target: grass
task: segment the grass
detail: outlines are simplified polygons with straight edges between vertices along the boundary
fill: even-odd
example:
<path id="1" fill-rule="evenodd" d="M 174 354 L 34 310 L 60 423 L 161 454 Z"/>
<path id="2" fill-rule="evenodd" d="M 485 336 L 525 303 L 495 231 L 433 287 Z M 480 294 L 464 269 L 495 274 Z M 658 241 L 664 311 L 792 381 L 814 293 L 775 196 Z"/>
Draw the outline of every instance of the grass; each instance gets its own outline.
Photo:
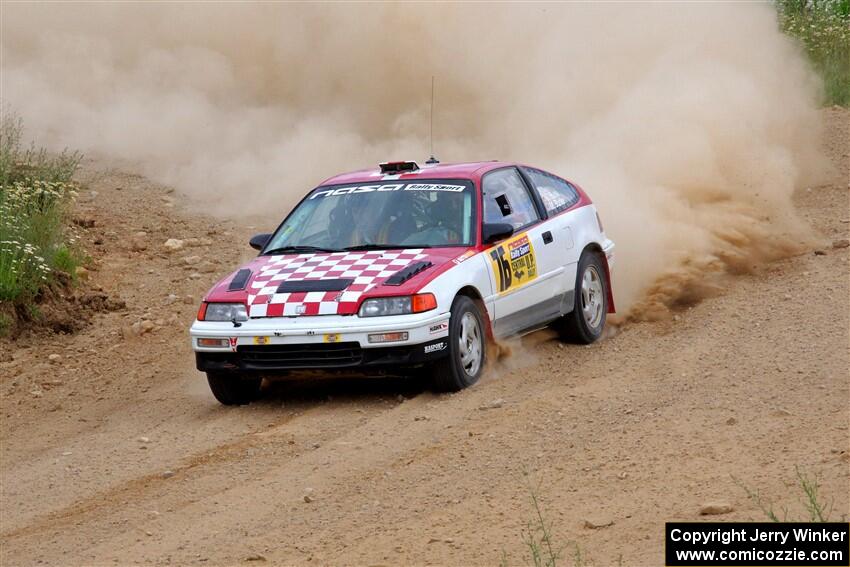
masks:
<path id="1" fill-rule="evenodd" d="M 822 77 L 824 89 L 824 103 L 850 106 L 850 0 L 776 0 L 780 26 L 782 30 L 800 41 L 814 67 Z"/>
<path id="2" fill-rule="evenodd" d="M 756 504 L 768 519 L 774 522 L 804 521 L 813 522 L 829 522 L 833 507 L 833 502 L 828 503 L 820 494 L 820 482 L 818 476 L 808 474 L 799 467 L 795 467 L 796 483 L 801 492 L 801 502 L 808 515 L 808 518 L 795 519 L 789 517 L 787 506 L 781 509 L 782 517 L 780 518 L 775 509 L 773 503 L 763 497 L 760 491 L 751 489 L 734 476 L 733 479 L 745 492 L 752 502 Z M 846 520 L 842 517 L 841 521 Z"/>
<path id="3" fill-rule="evenodd" d="M 0 302 L 7 302 L 17 305 L 30 305 L 62 272 L 73 279 L 76 268 L 85 258 L 75 249 L 73 236 L 66 226 L 66 217 L 76 195 L 76 186 L 70 181 L 81 160 L 80 153 L 65 151 L 58 155 L 49 154 L 45 149 L 34 146 L 23 147 L 23 124 L 19 116 L 5 111 L 0 118 Z"/>
<path id="4" fill-rule="evenodd" d="M 528 488 L 532 504 L 533 516 L 527 523 L 522 533 L 522 541 L 527 552 L 526 565 L 533 567 L 556 567 L 564 557 L 565 550 L 569 547 L 573 548 L 572 558 L 574 567 L 583 567 L 587 562 L 577 542 L 570 545 L 556 545 L 553 534 L 551 524 L 545 517 L 542 509 L 539 486 L 531 484 L 527 471 L 524 476 L 529 479 Z M 503 548 L 499 567 L 509 567 L 507 554 Z"/>

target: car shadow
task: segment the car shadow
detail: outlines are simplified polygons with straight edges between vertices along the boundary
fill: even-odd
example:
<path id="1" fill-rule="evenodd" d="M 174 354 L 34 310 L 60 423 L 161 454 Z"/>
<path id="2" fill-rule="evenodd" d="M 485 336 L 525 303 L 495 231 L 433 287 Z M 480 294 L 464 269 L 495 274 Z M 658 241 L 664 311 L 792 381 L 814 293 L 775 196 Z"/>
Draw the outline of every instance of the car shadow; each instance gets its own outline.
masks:
<path id="1" fill-rule="evenodd" d="M 336 402 L 348 402 L 379 401 L 398 397 L 411 398 L 430 390 L 428 376 L 383 376 L 327 375 L 318 373 L 314 375 L 298 375 L 264 381 L 260 397 L 254 404 L 288 405 L 293 404 L 308 406 L 331 401 Z"/>

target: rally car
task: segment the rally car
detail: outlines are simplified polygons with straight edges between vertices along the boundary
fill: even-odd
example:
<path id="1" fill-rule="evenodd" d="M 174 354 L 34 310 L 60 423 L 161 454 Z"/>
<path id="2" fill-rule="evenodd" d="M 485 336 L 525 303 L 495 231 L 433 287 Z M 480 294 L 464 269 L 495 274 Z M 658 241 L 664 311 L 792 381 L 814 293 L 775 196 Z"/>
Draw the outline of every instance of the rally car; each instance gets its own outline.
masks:
<path id="1" fill-rule="evenodd" d="M 379 168 L 333 176 L 308 193 L 272 234 L 256 234 L 250 242 L 260 255 L 216 283 L 203 300 L 190 332 L 198 370 L 206 372 L 213 395 L 225 405 L 248 403 L 259 395 L 261 379 L 301 370 L 354 371 L 365 373 L 426 374 L 438 390 L 455 391 L 474 384 L 485 369 L 489 340 L 553 325 L 566 339 L 588 344 L 601 337 L 608 313 L 615 311 L 610 277 L 615 243 L 607 238 L 595 206 L 580 186 L 538 168 L 499 161 L 451 164 L 403 162 L 384 162 Z"/>

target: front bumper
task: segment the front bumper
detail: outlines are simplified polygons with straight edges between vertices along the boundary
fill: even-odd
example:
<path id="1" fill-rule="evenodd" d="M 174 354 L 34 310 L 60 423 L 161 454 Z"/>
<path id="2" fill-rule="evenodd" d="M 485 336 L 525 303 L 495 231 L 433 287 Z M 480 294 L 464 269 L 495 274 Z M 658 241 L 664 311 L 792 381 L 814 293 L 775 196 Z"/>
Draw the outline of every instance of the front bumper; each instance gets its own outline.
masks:
<path id="1" fill-rule="evenodd" d="M 192 345 L 196 353 L 196 365 L 199 370 L 214 372 L 269 373 L 293 370 L 336 369 L 351 370 L 408 367 L 421 365 L 445 356 L 448 351 L 448 313 L 438 314 L 430 313 L 370 318 L 359 318 L 355 316 L 328 316 L 251 319 L 236 327 L 230 322 L 195 321 L 190 330 Z M 383 343 L 370 342 L 370 337 L 385 333 L 406 333 L 406 340 Z M 204 347 L 197 345 L 200 338 L 227 339 L 227 347 Z"/>

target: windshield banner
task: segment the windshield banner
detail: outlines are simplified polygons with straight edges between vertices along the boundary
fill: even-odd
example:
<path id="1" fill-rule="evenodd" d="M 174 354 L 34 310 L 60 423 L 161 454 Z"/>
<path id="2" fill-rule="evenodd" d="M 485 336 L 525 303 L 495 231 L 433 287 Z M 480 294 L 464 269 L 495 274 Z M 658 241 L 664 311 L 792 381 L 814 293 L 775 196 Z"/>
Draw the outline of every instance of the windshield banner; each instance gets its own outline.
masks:
<path id="1" fill-rule="evenodd" d="M 463 185 L 418 183 L 404 184 L 406 183 L 397 183 L 395 184 L 383 184 L 365 185 L 315 191 L 310 197 L 311 200 L 320 197 L 330 197 L 353 194 L 377 192 L 397 191 L 401 190 L 408 191 L 429 191 L 452 192 L 463 192 L 467 187 Z"/>

